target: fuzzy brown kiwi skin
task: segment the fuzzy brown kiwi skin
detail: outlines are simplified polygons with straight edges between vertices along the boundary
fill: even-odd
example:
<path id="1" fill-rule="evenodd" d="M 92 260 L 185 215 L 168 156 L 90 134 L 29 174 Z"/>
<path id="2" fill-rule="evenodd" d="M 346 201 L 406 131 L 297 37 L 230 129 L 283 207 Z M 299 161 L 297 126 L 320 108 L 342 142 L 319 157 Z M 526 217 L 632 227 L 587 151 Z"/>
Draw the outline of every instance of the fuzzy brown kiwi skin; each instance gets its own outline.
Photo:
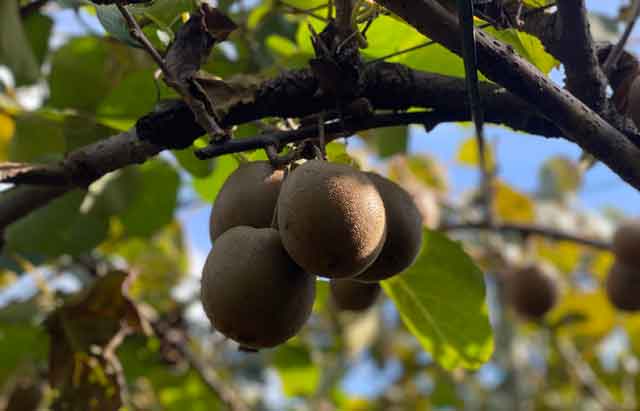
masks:
<path id="1" fill-rule="evenodd" d="M 278 231 L 271 228 L 257 228 L 238 226 L 230 229 L 220 236 L 214 245 L 205 263 L 201 283 L 201 297 L 204 309 L 214 328 L 229 338 L 237 342 L 245 349 L 258 349 L 274 347 L 294 336 L 304 325 L 311 313 L 315 295 L 315 276 L 306 273 L 292 261 L 282 246 Z"/>
<path id="2" fill-rule="evenodd" d="M 531 265 L 506 274 L 504 278 L 508 300 L 516 312 L 526 318 L 536 320 L 542 318 L 555 304 L 557 297 L 557 292 L 555 283 L 552 278 L 539 267 Z"/>
<path id="3" fill-rule="evenodd" d="M 383 247 L 386 235 L 386 218 L 383 201 L 371 180 L 362 172 L 346 165 L 329 163 L 317 160 L 311 160 L 296 168 L 283 183 L 278 203 L 278 225 L 284 247 L 294 260 L 308 272 L 331 278 L 346 278 L 358 275 L 374 262 Z"/>
<path id="4" fill-rule="evenodd" d="M 344 279 L 332 279 L 330 282 L 330 290 L 331 300 L 339 310 L 352 311 L 364 311 L 371 307 L 375 302 L 380 294 L 381 288 L 378 283 L 366 283 Z"/>
<path id="5" fill-rule="evenodd" d="M 395 183 L 374 173 L 367 173 L 368 177 L 376 186 L 383 200 L 386 212 L 387 230 L 387 237 L 381 253 L 372 265 L 353 279 L 358 281 L 369 282 L 376 282 L 390 277 L 400 273 L 412 265 L 419 253 L 422 245 L 423 221 L 422 216 L 411 195 Z"/>
<path id="6" fill-rule="evenodd" d="M 621 310 L 626 311 L 636 311 L 640 310 L 640 271 L 634 266 L 630 266 L 619 260 L 613 265 L 606 279 L 605 288 L 607 295 L 612 305 Z"/>
<path id="7" fill-rule="evenodd" d="M 284 175 L 283 171 L 274 169 L 268 161 L 258 161 L 241 164 L 228 178 L 223 185 L 213 205 L 210 217 L 210 237 L 213 241 L 230 228 L 242 225 L 260 228 L 270 227 Z"/>
<path id="8" fill-rule="evenodd" d="M 640 267 L 640 220 L 629 220 L 624 222 L 619 226 L 614 234 L 612 248 L 617 259 L 629 266 L 636 267 Z"/>

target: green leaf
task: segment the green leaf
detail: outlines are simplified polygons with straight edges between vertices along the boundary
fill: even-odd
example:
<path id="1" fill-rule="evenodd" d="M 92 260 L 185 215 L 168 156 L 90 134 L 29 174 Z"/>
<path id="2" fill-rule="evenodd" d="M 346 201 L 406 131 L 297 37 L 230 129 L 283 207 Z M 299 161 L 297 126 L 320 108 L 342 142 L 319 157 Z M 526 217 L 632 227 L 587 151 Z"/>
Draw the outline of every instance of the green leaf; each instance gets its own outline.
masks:
<path id="1" fill-rule="evenodd" d="M 249 15 L 247 22 L 247 27 L 250 29 L 255 29 L 260 23 L 271 11 L 273 7 L 272 1 L 266 1 L 260 5 L 254 8 Z"/>
<path id="2" fill-rule="evenodd" d="M 356 168 L 361 169 L 361 165 L 359 163 L 357 159 L 348 154 L 347 150 L 347 146 L 343 143 L 333 141 L 326 146 L 327 160 L 331 162 L 336 163 L 346 164 Z"/>
<path id="3" fill-rule="evenodd" d="M 131 5 L 129 7 L 133 14 L 137 16 L 143 16 L 148 18 L 162 26 L 161 28 L 169 27 L 174 23 L 179 20 L 181 14 L 191 12 L 194 7 L 194 2 L 191 0 L 157 0 L 148 4 Z"/>
<path id="4" fill-rule="evenodd" d="M 129 269 L 137 273 L 130 286 L 129 293 L 134 300 L 144 302 L 163 312 L 168 311 L 175 307 L 175 300 L 171 293 L 174 289 L 185 277 L 188 271 L 188 260 L 183 238 L 183 234 L 180 224 L 174 221 L 149 238 L 129 238 L 106 242 L 100 249 L 111 255 L 117 255 L 123 258 L 127 262 Z"/>
<path id="5" fill-rule="evenodd" d="M 309 349 L 294 341 L 278 347 L 274 353 L 273 363 L 282 382 L 284 393 L 288 396 L 303 396 L 312 394 L 316 389 L 320 379 L 320 373 L 317 367 L 313 363 Z"/>
<path id="6" fill-rule="evenodd" d="M 125 131 L 134 125 L 139 117 L 153 110 L 154 106 L 159 99 L 176 95 L 163 82 L 154 80 L 154 69 L 135 71 L 129 74 L 114 88 L 104 97 L 96 111 L 96 113 L 102 123 L 111 125 Z"/>
<path id="7" fill-rule="evenodd" d="M 488 310 L 485 300 L 485 287 L 483 274 L 464 251 L 459 243 L 450 240 L 441 233 L 425 230 L 421 252 L 413 266 L 401 274 L 381 282 L 383 289 L 395 303 L 406 326 L 417 338 L 426 351 L 430 353 L 437 362 L 446 369 L 451 370 L 459 367 L 476 369 L 489 360 L 493 350 L 493 338 L 488 316 Z"/>
<path id="8" fill-rule="evenodd" d="M 193 187 L 202 200 L 208 203 L 212 203 L 229 175 L 237 168 L 238 164 L 236 160 L 231 156 L 224 156 L 216 159 L 213 172 L 208 177 L 202 178 L 193 178 Z"/>
<path id="9" fill-rule="evenodd" d="M 136 198 L 138 194 L 141 177 L 141 172 L 139 168 L 130 167 L 118 170 L 103 177 L 90 186 L 90 193 L 91 199 L 95 202 L 95 206 L 100 212 L 106 216 L 113 216 L 124 212 Z"/>
<path id="10" fill-rule="evenodd" d="M 172 153 L 178 162 L 179 165 L 188 172 L 195 177 L 204 178 L 210 175 L 214 168 L 214 162 L 210 160 L 199 160 L 191 149 L 186 149 L 184 150 L 172 150 Z"/>
<path id="11" fill-rule="evenodd" d="M 118 9 L 116 5 L 95 5 L 96 15 L 99 21 L 107 33 L 111 35 L 115 38 L 131 46 L 138 47 L 139 43 L 132 37 L 126 21 Z"/>
<path id="12" fill-rule="evenodd" d="M 31 324 L 27 321 L 19 323 L 15 322 L 0 321 L 0 356 L 3 360 L 3 365 L 0 369 L 0 385 L 4 385 L 7 380 L 20 366 L 32 361 L 37 360 L 44 362 L 46 358 L 46 335 L 43 328 Z"/>
<path id="13" fill-rule="evenodd" d="M 93 118 L 82 116 L 67 112 L 59 112 L 51 110 L 40 110 L 40 111 L 21 114 L 15 120 L 15 134 L 9 143 L 8 156 L 11 161 L 22 162 L 41 162 L 61 159 L 65 153 L 79 147 L 87 145 L 114 134 L 116 130 L 97 123 Z"/>
<path id="14" fill-rule="evenodd" d="M 23 24 L 25 32 L 37 61 L 39 65 L 42 65 L 49 49 L 49 41 L 53 25 L 53 21 L 50 17 L 37 13 L 31 15 L 23 20 Z"/>
<path id="15" fill-rule="evenodd" d="M 16 0 L 5 0 L 0 3 L 0 65 L 5 65 L 11 70 L 18 86 L 20 85 L 31 84 L 37 81 L 40 75 L 40 66 L 32 49 L 27 35 L 24 29 L 19 13 L 19 2 Z"/>
<path id="16" fill-rule="evenodd" d="M 78 37 L 71 40 L 55 52 L 51 60 L 50 89 L 50 97 L 48 104 L 53 107 L 63 109 L 72 108 L 86 112 L 93 113 L 100 104 L 103 98 L 113 90 L 127 73 L 150 67 L 149 60 L 136 54 L 142 52 L 105 38 L 95 37 Z"/>
<path id="17" fill-rule="evenodd" d="M 487 32 L 494 36 L 499 40 L 512 46 L 518 54 L 526 59 L 533 64 L 542 72 L 547 74 L 560 63 L 547 52 L 539 39 L 529 34 L 513 29 L 498 30 L 491 28 L 486 28 Z"/>
<path id="18" fill-rule="evenodd" d="M 376 148 L 378 155 L 382 158 L 387 158 L 400 153 L 405 153 L 407 150 L 409 135 L 409 130 L 408 126 L 399 126 L 395 127 L 391 127 L 381 128 L 362 133 L 367 141 L 374 147 Z"/>
<path id="19" fill-rule="evenodd" d="M 56 257 L 62 255 L 75 255 L 92 250 L 105 239 L 108 231 L 108 221 L 103 215 L 92 209 L 87 210 L 88 207 L 82 207 L 85 193 L 75 190 L 53 201 L 48 205 L 31 213 L 24 218 L 9 226 L 6 233 L 7 248 L 12 251 L 27 254 L 37 254 L 49 257 Z"/>
<path id="20" fill-rule="evenodd" d="M 290 57 L 296 54 L 298 51 L 297 45 L 287 38 L 283 36 L 274 34 L 266 38 L 266 44 L 272 52 L 284 57 Z"/>
<path id="21" fill-rule="evenodd" d="M 150 235 L 173 221 L 173 216 L 177 203 L 178 190 L 180 185 L 179 175 L 173 167 L 164 160 L 155 160 L 140 166 L 140 173 L 136 186 L 135 197 L 123 213 L 119 217 L 127 235 L 145 237 Z"/>
<path id="22" fill-rule="evenodd" d="M 50 99 L 48 103 L 52 106 L 58 108 L 75 108 L 90 111 L 94 111 L 102 97 L 110 91 L 111 81 L 106 72 L 106 64 L 108 57 L 108 52 L 104 42 L 100 39 L 91 37 L 82 37 L 73 39 L 63 46 L 54 54 L 51 62 L 52 66 L 50 77 Z"/>

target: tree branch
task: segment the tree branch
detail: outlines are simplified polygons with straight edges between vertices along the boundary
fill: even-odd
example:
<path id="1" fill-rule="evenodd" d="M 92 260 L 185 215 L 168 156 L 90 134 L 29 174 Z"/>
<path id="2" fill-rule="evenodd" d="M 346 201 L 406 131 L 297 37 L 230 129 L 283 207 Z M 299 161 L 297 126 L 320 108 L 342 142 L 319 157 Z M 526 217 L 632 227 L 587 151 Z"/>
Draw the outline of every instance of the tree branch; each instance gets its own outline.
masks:
<path id="1" fill-rule="evenodd" d="M 205 131 L 197 125 L 190 109 L 182 102 L 175 102 L 139 119 L 137 129 L 128 131 L 71 152 L 63 162 L 46 168 L 47 178 L 69 183 L 55 187 L 19 186 L 0 193 L 0 231 L 13 222 L 76 187 L 85 187 L 93 181 L 107 173 L 131 164 L 141 163 L 168 147 L 175 148 L 186 148 Z M 424 107 L 449 116 L 448 121 L 470 120 L 464 83 L 463 79 L 412 70 L 399 64 L 380 63 L 367 66 L 363 74 L 364 80 L 363 94 L 377 110 L 402 110 L 411 107 Z M 318 83 L 309 69 L 284 73 L 273 79 L 266 81 L 256 89 L 251 102 L 240 102 L 230 107 L 222 120 L 225 126 L 244 123 L 266 117 L 303 117 L 333 107 L 334 102 L 316 95 Z M 561 135 L 560 131 L 537 112 L 535 108 L 493 84 L 483 83 L 480 88 L 487 113 L 486 121 L 505 125 L 515 129 L 545 136 L 556 137 Z M 31 178 L 28 173 L 20 175 L 23 183 Z"/>
<path id="2" fill-rule="evenodd" d="M 374 115 L 363 119 L 355 119 L 333 120 L 323 124 L 324 132 L 333 139 L 350 136 L 359 131 L 371 129 L 413 124 L 422 124 L 429 131 L 439 124 L 445 122 L 461 121 L 468 120 L 468 116 L 457 113 L 445 113 L 437 111 L 429 111 L 427 112 L 420 112 Z M 201 159 L 210 158 L 228 154 L 266 148 L 269 146 L 282 147 L 286 144 L 318 136 L 321 128 L 317 125 L 286 131 L 278 131 L 249 138 L 232 140 L 219 145 L 212 145 L 197 151 L 196 155 Z"/>
<path id="3" fill-rule="evenodd" d="M 443 231 L 483 230 L 504 233 L 511 233 L 520 235 L 524 237 L 534 235 L 543 237 L 559 241 L 567 241 L 603 250 L 611 250 L 611 246 L 610 242 L 594 239 L 572 234 L 552 228 L 534 225 L 509 223 L 495 224 L 489 224 L 485 222 L 478 222 L 475 223 L 443 224 L 439 229 Z"/>
<path id="4" fill-rule="evenodd" d="M 539 38 L 546 50 L 564 65 L 573 69 L 578 77 L 583 69 L 580 62 L 573 60 L 575 45 L 571 38 L 571 34 L 563 25 L 563 20 L 576 21 L 570 10 L 566 10 L 564 14 L 568 17 L 561 18 L 560 13 L 529 13 L 521 29 L 526 32 Z M 622 64 L 608 66 L 606 61 L 614 50 L 614 46 L 609 43 L 597 43 L 593 45 L 597 60 L 603 73 L 614 90 L 626 79 L 630 71 L 635 70 L 638 64 L 636 58 L 629 53 L 622 51 Z M 603 107 L 602 115 L 609 122 L 621 131 L 637 145 L 640 140 L 638 133 L 634 125 L 615 109 L 614 105 L 609 102 Z M 563 36 L 565 32 L 570 34 Z M 527 12 L 533 10 L 528 8 Z"/>
<path id="5" fill-rule="evenodd" d="M 571 94 L 559 87 L 527 61 L 516 54 L 512 48 L 480 31 L 477 33 L 478 67 L 490 79 L 504 86 L 510 91 L 541 110 L 561 130 L 565 136 L 601 161 L 636 189 L 640 189 L 640 149 L 631 142 L 628 138 Z M 460 56 L 461 50 L 459 36 L 460 28 L 455 18 L 435 0 L 425 0 L 417 2 L 408 0 L 377 0 L 380 4 L 397 14 L 422 33 L 435 40 Z M 640 137 L 634 140 L 640 145 Z"/>
<path id="6" fill-rule="evenodd" d="M 561 0 L 557 3 L 559 19 L 559 24 L 561 28 L 560 40 L 564 57 L 563 62 L 566 74 L 567 88 L 577 97 L 596 112 L 600 114 L 604 113 L 607 104 L 606 93 L 606 87 L 607 81 L 596 57 L 587 15 L 587 11 L 584 0 Z"/>

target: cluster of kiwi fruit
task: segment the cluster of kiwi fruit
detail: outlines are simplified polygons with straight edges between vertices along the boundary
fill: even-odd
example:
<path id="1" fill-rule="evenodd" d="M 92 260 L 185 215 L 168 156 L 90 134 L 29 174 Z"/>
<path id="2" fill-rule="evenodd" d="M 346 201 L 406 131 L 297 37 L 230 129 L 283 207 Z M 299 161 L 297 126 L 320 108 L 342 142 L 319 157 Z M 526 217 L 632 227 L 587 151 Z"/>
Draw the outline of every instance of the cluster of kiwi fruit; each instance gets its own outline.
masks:
<path id="1" fill-rule="evenodd" d="M 364 172 L 350 166 L 316 159 L 291 165 L 289 174 L 265 161 L 244 163 L 226 180 L 213 205 L 210 221 L 210 233 L 213 245 L 203 268 L 201 290 L 203 307 L 214 328 L 239 344 L 241 349 L 253 351 L 278 345 L 297 334 L 310 315 L 315 297 L 316 275 L 330 279 L 331 298 L 338 309 L 360 311 L 371 306 L 380 292 L 379 281 L 402 272 L 413 263 L 419 252 L 422 240 L 422 218 L 411 196 L 398 185 L 376 174 Z"/>
<path id="2" fill-rule="evenodd" d="M 640 220 L 632 220 L 620 225 L 614 234 L 612 244 L 612 250 L 615 257 L 614 263 L 611 267 L 605 282 L 605 290 L 609 300 L 613 306 L 620 310 L 629 312 L 640 311 L 640 238 Z M 517 313 L 529 319 L 540 319 L 554 306 L 557 296 L 555 283 L 550 275 L 539 266 L 530 265 L 519 269 L 512 271 L 501 277 L 505 283 L 507 300 Z"/>
<path id="3" fill-rule="evenodd" d="M 640 221 L 636 220 L 634 221 L 629 221 L 621 225 L 616 231 L 613 238 L 612 249 L 615 257 L 615 261 L 611 268 L 606 280 L 605 287 L 610 302 L 617 308 L 624 311 L 640 311 Z"/>

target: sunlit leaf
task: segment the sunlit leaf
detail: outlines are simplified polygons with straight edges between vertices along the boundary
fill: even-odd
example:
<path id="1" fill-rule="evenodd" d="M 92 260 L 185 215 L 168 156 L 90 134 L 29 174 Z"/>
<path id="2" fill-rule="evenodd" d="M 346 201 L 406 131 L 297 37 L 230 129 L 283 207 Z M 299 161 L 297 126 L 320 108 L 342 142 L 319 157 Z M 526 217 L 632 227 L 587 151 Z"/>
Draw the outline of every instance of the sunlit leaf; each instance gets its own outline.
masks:
<path id="1" fill-rule="evenodd" d="M 485 287 L 483 275 L 459 244 L 450 240 L 439 232 L 425 231 L 421 252 L 414 265 L 401 274 L 381 283 L 385 291 L 395 303 L 405 324 L 418 339 L 423 347 L 441 365 L 448 370 L 460 367 L 475 369 L 488 360 L 493 350 L 493 339 L 485 297 Z"/>
<path id="2" fill-rule="evenodd" d="M 566 295 L 562 296 L 558 304 L 549 314 L 549 320 L 553 321 L 568 315 L 579 315 L 585 319 L 582 321 L 572 322 L 560 328 L 559 332 L 577 336 L 587 336 L 600 337 L 611 331 L 615 324 L 615 312 L 613 308 L 602 290 L 591 292 L 581 292 L 576 290 L 572 290 Z"/>
<path id="3" fill-rule="evenodd" d="M 348 153 L 347 147 L 344 143 L 334 142 L 329 143 L 326 147 L 327 160 L 331 162 L 345 164 L 352 166 L 352 167 L 361 168 L 359 161 Z"/>
<path id="4" fill-rule="evenodd" d="M 273 363 L 281 380 L 285 395 L 290 396 L 304 396 L 312 394 L 317 389 L 317 385 L 320 380 L 320 372 L 318 368 L 312 361 L 309 349 L 300 343 L 294 340 L 277 348 L 273 355 Z"/>
<path id="5" fill-rule="evenodd" d="M 515 189 L 502 181 L 495 181 L 493 188 L 496 214 L 506 221 L 517 222 L 532 222 L 535 217 L 534 201 L 531 198 Z"/>
<path id="6" fill-rule="evenodd" d="M 476 137 L 470 137 L 464 141 L 458 149 L 457 160 L 460 164 L 468 166 L 479 167 L 480 163 L 479 156 L 479 151 Z M 491 171 L 495 166 L 495 161 L 493 151 L 490 145 L 485 145 L 485 157 L 486 165 Z"/>
<path id="7" fill-rule="evenodd" d="M 582 255 L 582 247 L 574 243 L 565 241 L 557 241 L 553 242 L 545 240 L 538 239 L 536 243 L 536 248 L 539 258 L 547 261 L 551 263 L 563 273 L 572 273 L 576 268 Z"/>
<path id="8" fill-rule="evenodd" d="M 230 156 L 217 157 L 214 166 L 214 171 L 208 177 L 202 178 L 193 178 L 193 187 L 200 197 L 204 202 L 212 203 L 229 175 L 237 168 L 238 164 L 234 158 Z"/>

